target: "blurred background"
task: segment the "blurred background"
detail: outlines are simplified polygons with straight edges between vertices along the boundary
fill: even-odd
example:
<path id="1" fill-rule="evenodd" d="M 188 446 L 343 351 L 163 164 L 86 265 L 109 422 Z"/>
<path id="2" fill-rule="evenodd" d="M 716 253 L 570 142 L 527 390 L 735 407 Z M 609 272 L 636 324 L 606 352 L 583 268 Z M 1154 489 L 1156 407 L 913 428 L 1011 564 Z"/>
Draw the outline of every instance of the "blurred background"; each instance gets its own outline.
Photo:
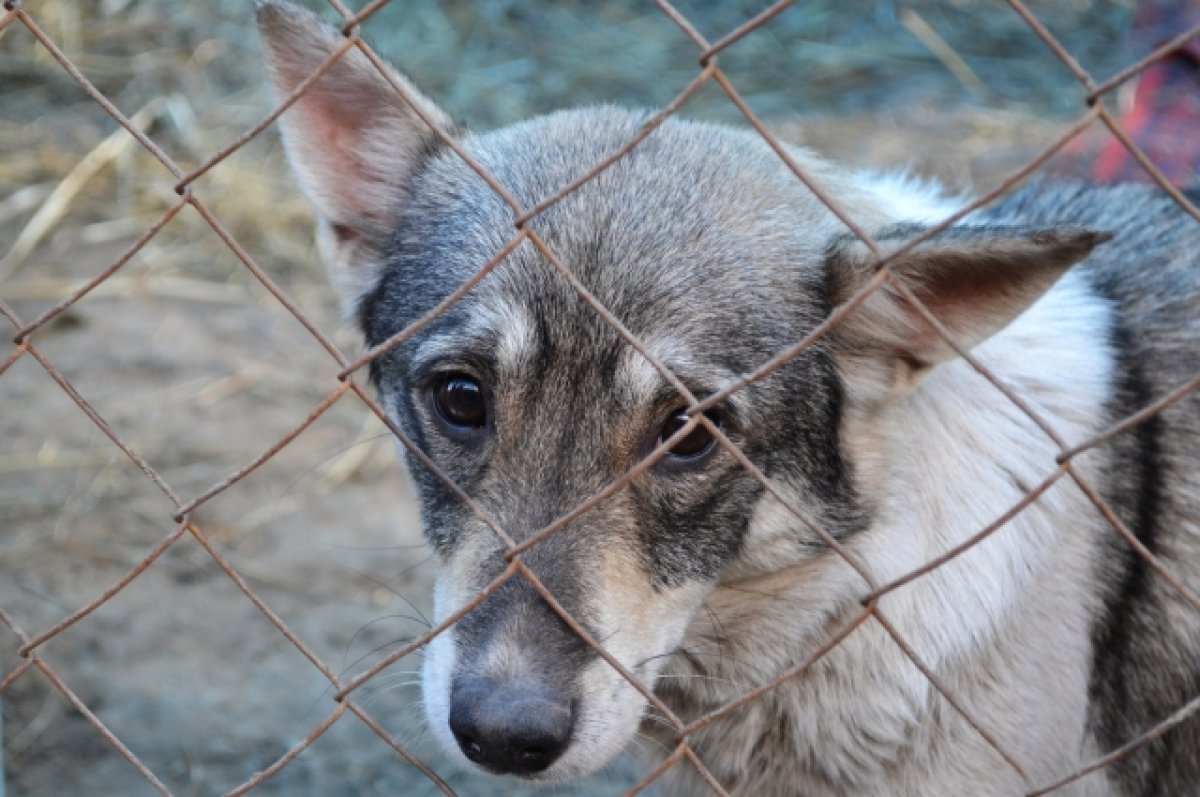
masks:
<path id="1" fill-rule="evenodd" d="M 787 140 L 807 142 L 854 167 L 898 166 L 942 178 L 953 190 L 982 191 L 1025 162 L 1083 111 L 1084 89 L 1011 8 L 1001 0 L 810 1 L 792 7 L 720 56 L 722 67 L 759 115 Z M 197 213 L 186 207 L 126 267 L 32 338 L 41 351 L 186 500 L 249 461 L 302 420 L 335 386 L 336 365 L 245 269 Z M 177 795 L 214 794 L 235 787 L 304 737 L 332 708 L 323 678 L 262 617 L 195 542 L 186 536 L 124 592 L 43 648 L 41 653 L 90 707 Z M 410 495 L 385 429 L 348 396 L 268 464 L 197 512 L 195 519 L 264 599 L 325 660 L 351 674 L 424 629 L 430 578 Z M 592 103 L 658 106 L 672 99 L 697 73 L 695 45 L 650 1 L 398 0 L 367 21 L 365 37 L 467 126 L 487 129 L 555 108 Z M 117 258 L 175 199 L 173 177 L 105 114 L 18 22 L 0 34 L 0 294 L 27 322 Z M 30 356 L 0 376 L 0 606 L 28 631 L 42 630 L 101 593 L 173 529 L 170 503 L 87 419 Z M 224 146 L 269 112 L 250 1 L 26 0 L 21 5 L 89 79 L 187 170 Z M 313 250 L 309 209 L 295 190 L 273 127 L 196 182 L 194 189 L 247 251 L 344 352 L 358 352 L 356 335 L 342 321 Z M 40 675 L 30 670 L 3 695 L 3 795 L 146 795 L 153 790 Z M 425 795 L 436 790 L 354 718 L 346 717 L 255 795 Z M 1084 67 L 1103 80 L 1157 43 L 1133 38 L 1134 0 L 1043 0 L 1029 5 Z M 420 722 L 415 657 L 398 663 L 359 694 L 368 711 L 465 795 L 495 794 L 495 787 L 456 770 L 433 746 Z M 711 41 L 760 12 L 764 3 L 693 1 L 676 5 Z M 737 124 L 739 111 L 711 84 L 685 106 L 681 115 Z M 565 794 L 619 794 L 646 769 L 624 761 Z M 0 626 L 0 678 L 16 665 L 20 641 Z M 1088 172 L 1086 145 L 1058 160 L 1061 171 Z M 1134 101 L 1131 87 L 1115 98 L 1117 108 Z M 327 4 L 306 2 L 334 21 Z"/>

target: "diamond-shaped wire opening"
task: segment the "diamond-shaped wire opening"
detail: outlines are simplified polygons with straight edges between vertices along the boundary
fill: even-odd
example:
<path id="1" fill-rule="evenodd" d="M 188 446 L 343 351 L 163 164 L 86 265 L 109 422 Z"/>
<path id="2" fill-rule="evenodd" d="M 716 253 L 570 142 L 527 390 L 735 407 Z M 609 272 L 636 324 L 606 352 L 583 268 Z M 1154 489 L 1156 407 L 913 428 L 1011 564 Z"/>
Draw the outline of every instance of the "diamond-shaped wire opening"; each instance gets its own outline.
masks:
<path id="1" fill-rule="evenodd" d="M 95 611 L 64 630 L 61 625 L 32 639 L 26 646 L 36 645 L 33 655 L 48 662 L 108 729 L 161 779 L 177 788 L 233 786 L 257 765 L 265 766 L 284 750 L 281 737 L 261 738 L 251 724 L 236 721 L 238 716 L 288 705 L 292 723 L 279 731 L 290 734 L 314 724 L 320 716 L 310 710 L 326 689 L 328 683 L 299 656 L 295 648 L 263 625 L 252 636 L 239 632 L 261 622 L 255 611 L 191 538 L 179 543 L 119 593 L 106 595 Z M 199 651 L 215 648 L 228 667 L 214 669 Z M 159 594 L 174 594 L 189 610 L 161 602 Z M 161 626 L 160 633 L 146 633 L 147 626 Z M 49 736 L 42 743 L 53 747 L 56 740 Z M 163 541 L 171 544 L 181 535 L 175 534 Z"/>
<path id="2" fill-rule="evenodd" d="M 136 770 L 144 783 L 162 795 L 171 794 L 165 784 L 139 759 L 135 753 L 108 729 L 76 691 L 64 681 L 58 672 L 50 666 L 35 649 L 22 654 L 24 661 L 0 680 L 0 695 L 6 695 L 19 682 L 35 673 L 41 676 L 91 725 L 93 730 Z M 27 646 L 31 643 L 30 637 L 8 613 L 0 608 L 0 622 Z"/>
<path id="3" fill-rule="evenodd" d="M 127 761 L 54 686 L 34 665 L 4 691 L 2 701 L 5 707 L 6 787 L 16 794 L 54 793 L 64 788 L 85 792 L 102 779 L 106 789 L 133 796 L 154 795 L 162 793 Z M 74 766 L 64 768 L 63 761 L 69 758 Z"/>
<path id="4" fill-rule="evenodd" d="M 1 377 L 0 387 L 10 405 L 0 421 L 0 524 L 4 529 L 1 566 L 13 568 L 9 584 L 55 574 L 51 564 L 56 557 L 73 557 L 86 572 L 67 577 L 71 584 L 93 584 L 99 592 L 106 577 L 117 575 L 121 562 L 142 548 L 150 548 L 163 534 L 162 512 L 172 506 L 137 467 L 87 419 L 31 354 L 19 358 Z M 62 609 L 52 603 L 40 604 L 53 615 Z"/>

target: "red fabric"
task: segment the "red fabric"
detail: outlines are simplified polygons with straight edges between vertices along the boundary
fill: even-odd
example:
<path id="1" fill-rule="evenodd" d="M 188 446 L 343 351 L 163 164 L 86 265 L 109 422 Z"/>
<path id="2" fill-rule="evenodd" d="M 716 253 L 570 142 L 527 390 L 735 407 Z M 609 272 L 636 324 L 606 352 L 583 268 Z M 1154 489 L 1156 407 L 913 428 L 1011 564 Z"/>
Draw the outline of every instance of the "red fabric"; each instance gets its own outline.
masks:
<path id="1" fill-rule="evenodd" d="M 1122 128 L 1155 165 L 1177 186 L 1200 186 L 1200 37 L 1193 37 L 1169 55 L 1148 67 L 1135 77 L 1131 106 L 1118 117 Z M 1086 137 L 1068 149 L 1076 173 L 1082 171 L 1098 182 L 1152 181 L 1151 177 L 1119 140 L 1105 129 L 1098 137 Z M 1128 42 L 1142 56 L 1200 22 L 1200 0 L 1142 0 Z"/>

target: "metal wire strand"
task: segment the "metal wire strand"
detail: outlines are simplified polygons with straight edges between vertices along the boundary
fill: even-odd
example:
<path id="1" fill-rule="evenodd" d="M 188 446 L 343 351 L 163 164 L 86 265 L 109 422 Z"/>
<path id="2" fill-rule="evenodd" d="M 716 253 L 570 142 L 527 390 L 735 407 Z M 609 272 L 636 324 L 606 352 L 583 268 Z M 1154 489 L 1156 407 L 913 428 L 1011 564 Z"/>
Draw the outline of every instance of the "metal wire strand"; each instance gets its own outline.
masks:
<path id="1" fill-rule="evenodd" d="M 1200 388 L 1200 374 L 1088 440 L 1070 445 L 1051 424 L 960 344 L 912 292 L 893 278 L 889 265 L 917 245 L 1008 193 L 1094 123 L 1104 125 L 1163 190 L 1200 224 L 1200 210 L 1162 174 L 1103 103 L 1112 90 L 1200 35 L 1200 26 L 1188 30 L 1098 84 L 1021 0 L 1007 2 L 1086 90 L 1081 116 L 1036 157 L 964 209 L 886 254 L 852 215 L 827 194 L 748 106 L 717 58 L 788 10 L 794 0 L 779 0 L 711 44 L 668 0 L 655 0 L 656 6 L 696 44 L 700 69 L 670 103 L 648 118 L 632 138 L 527 209 L 421 107 L 359 34 L 387 0 L 370 0 L 357 13 L 338 0 L 328 0 L 342 20 L 343 41 L 260 121 L 187 172 L 101 92 L 18 1 L 6 0 L 0 31 L 25 30 L 84 92 L 170 174 L 179 197 L 115 261 L 28 324 L 0 296 L 0 313 L 14 329 L 14 347 L 0 358 L 0 379 L 25 356 L 39 364 L 55 385 L 168 499 L 161 518 L 174 529 L 100 594 L 40 631 L 28 632 L 0 606 L 0 621 L 20 642 L 18 664 L 0 679 L 0 694 L 31 673 L 39 672 L 160 795 L 170 790 L 86 704 L 42 654 L 49 643 L 105 605 L 153 566 L 185 535 L 192 537 L 221 571 L 267 621 L 331 686 L 330 712 L 276 760 L 227 793 L 231 797 L 253 792 L 288 766 L 349 712 L 444 795 L 455 795 L 453 788 L 354 701 L 356 691 L 388 668 L 451 629 L 511 579 L 523 579 L 578 637 L 635 689 L 676 734 L 676 746 L 624 794 L 637 795 L 673 769 L 691 766 L 714 794 L 728 794 L 692 740 L 707 726 L 803 674 L 867 622 L 878 623 L 901 651 L 974 730 L 1028 783 L 1025 768 L 991 729 L 984 727 L 879 609 L 879 600 L 979 545 L 1068 476 L 1134 552 L 1193 609 L 1200 613 L 1200 598 L 1123 524 L 1094 486 L 1075 467 L 1075 458 L 1155 416 Z M 539 216 L 635 150 L 707 83 L 716 83 L 779 158 L 780 166 L 810 190 L 876 257 L 874 277 L 809 334 L 716 393 L 699 401 L 610 308 L 604 306 L 538 232 Z M 859 558 L 779 490 L 704 412 L 779 369 L 826 336 L 885 285 L 895 290 L 959 355 L 1047 436 L 1060 452 L 1044 471 L 1049 475 L 994 521 L 934 559 L 882 585 Z M 699 427 L 705 427 L 748 473 L 795 518 L 857 572 L 863 583 L 862 605 L 848 615 L 808 657 L 726 703 L 687 721 L 675 715 L 647 684 L 603 646 L 526 565 L 522 556 L 633 484 L 679 441 Z M 268 275 L 198 195 L 198 178 L 221 165 L 271 125 L 352 49 L 358 49 L 443 144 L 479 176 L 512 212 L 513 236 L 467 280 L 420 319 L 355 359 L 348 359 L 290 295 Z M 520 246 L 535 249 L 585 305 L 663 376 L 685 401 L 690 418 L 681 429 L 625 473 L 545 527 L 518 540 L 495 520 L 425 452 L 354 378 L 357 371 L 426 327 L 471 292 Z M 276 457 L 348 393 L 381 420 L 418 463 L 443 482 L 502 545 L 507 563 L 502 572 L 431 629 L 344 682 L 269 605 L 195 521 L 193 514 Z M 187 502 L 133 446 L 120 436 L 35 343 L 45 326 L 124 268 L 186 206 L 191 206 L 246 270 L 303 327 L 330 358 L 326 398 L 254 458 Z M 1029 797 L 1053 792 L 1101 768 L 1112 766 L 1167 733 L 1200 710 L 1199 697 L 1118 748 L 1048 784 L 1027 791 Z"/>

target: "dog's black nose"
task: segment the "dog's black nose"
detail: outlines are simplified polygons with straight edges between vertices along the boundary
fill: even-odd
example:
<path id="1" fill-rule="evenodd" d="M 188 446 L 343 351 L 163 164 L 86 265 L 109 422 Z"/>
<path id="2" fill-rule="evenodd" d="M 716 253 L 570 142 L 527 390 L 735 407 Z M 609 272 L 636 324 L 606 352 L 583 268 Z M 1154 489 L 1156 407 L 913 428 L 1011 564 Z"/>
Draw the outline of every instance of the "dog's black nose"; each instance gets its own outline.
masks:
<path id="1" fill-rule="evenodd" d="M 449 726 L 464 754 L 472 761 L 494 772 L 502 774 L 528 775 L 546 770 L 563 752 L 569 744 L 573 721 L 570 702 L 549 688 L 525 682 L 505 683 L 476 678 L 456 683 L 452 689 Z"/>

